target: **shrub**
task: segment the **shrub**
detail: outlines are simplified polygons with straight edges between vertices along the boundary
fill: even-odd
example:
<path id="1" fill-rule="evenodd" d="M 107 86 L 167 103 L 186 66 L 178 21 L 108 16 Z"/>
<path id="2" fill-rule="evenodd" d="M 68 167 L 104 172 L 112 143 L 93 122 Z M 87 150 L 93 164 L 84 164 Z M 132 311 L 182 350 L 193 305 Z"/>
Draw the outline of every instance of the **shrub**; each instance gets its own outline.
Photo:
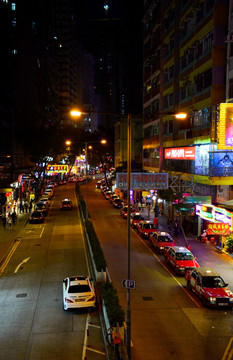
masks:
<path id="1" fill-rule="evenodd" d="M 229 252 L 233 250 L 233 235 L 231 234 L 232 235 L 228 235 L 226 239 L 226 248 L 228 252 L 229 250 Z"/>
<path id="2" fill-rule="evenodd" d="M 102 298 L 104 301 L 105 306 L 109 322 L 111 326 L 116 327 L 118 323 L 120 327 L 121 326 L 122 326 L 124 322 L 125 316 L 124 311 L 119 303 L 119 300 L 116 289 L 113 287 L 112 283 L 101 283 L 101 288 Z"/>

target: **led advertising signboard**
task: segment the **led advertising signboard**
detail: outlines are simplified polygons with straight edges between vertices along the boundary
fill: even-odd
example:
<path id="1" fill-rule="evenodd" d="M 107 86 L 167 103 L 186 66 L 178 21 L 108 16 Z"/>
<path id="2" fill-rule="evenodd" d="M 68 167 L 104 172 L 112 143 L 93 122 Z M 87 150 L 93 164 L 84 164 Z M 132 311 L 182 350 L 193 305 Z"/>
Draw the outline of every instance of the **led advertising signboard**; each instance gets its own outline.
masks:
<path id="1" fill-rule="evenodd" d="M 169 159 L 184 160 L 195 160 L 195 147 L 184 147 L 180 148 L 169 148 L 165 149 L 165 159 Z"/>
<path id="2" fill-rule="evenodd" d="M 168 173 L 131 173 L 131 189 L 134 190 L 146 190 L 167 189 L 168 187 Z M 116 188 L 118 189 L 122 189 L 126 190 L 127 188 L 127 173 L 116 173 Z"/>
<path id="3" fill-rule="evenodd" d="M 48 173 L 52 173 L 50 172 L 55 173 L 53 172 L 59 173 L 68 172 L 68 165 L 48 165 L 46 169 L 47 174 Z"/>
<path id="4" fill-rule="evenodd" d="M 211 222 L 216 223 L 220 223 L 229 224 L 231 228 L 232 224 L 232 217 L 233 213 L 230 212 L 223 208 L 219 208 L 214 206 L 215 205 L 208 204 L 205 205 L 196 205 L 196 215 L 198 215 L 202 218 Z"/>
<path id="5" fill-rule="evenodd" d="M 217 148 L 220 149 L 228 149 L 232 150 L 233 148 L 233 103 L 221 103 L 219 109 L 220 107 L 220 112 L 218 122 L 218 141 Z"/>
<path id="6" fill-rule="evenodd" d="M 208 223 L 207 226 L 207 231 L 208 235 L 229 235 L 230 233 L 230 228 L 229 224 L 223 223 Z"/>

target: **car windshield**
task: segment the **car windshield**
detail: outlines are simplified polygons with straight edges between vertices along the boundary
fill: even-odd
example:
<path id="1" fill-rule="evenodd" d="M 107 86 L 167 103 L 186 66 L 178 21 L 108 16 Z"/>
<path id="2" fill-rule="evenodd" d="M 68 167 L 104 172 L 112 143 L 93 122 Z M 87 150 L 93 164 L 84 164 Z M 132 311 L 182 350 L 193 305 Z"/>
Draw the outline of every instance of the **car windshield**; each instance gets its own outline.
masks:
<path id="1" fill-rule="evenodd" d="M 69 287 L 68 293 L 81 293 L 90 292 L 91 290 L 88 284 L 87 285 L 85 284 L 83 285 L 74 285 Z"/>
<path id="2" fill-rule="evenodd" d="M 194 259 L 193 255 L 189 252 L 177 252 L 176 255 L 176 260 L 194 260 Z"/>
<path id="3" fill-rule="evenodd" d="M 133 220 L 143 220 L 143 217 L 139 215 L 135 215 L 133 218 Z"/>
<path id="4" fill-rule="evenodd" d="M 206 276 L 202 277 L 202 285 L 203 287 L 212 288 L 220 288 L 225 287 L 225 283 L 221 277 L 209 277 L 207 276 L 205 277 Z"/>
<path id="5" fill-rule="evenodd" d="M 155 225 L 153 224 L 144 224 L 144 229 L 155 229 Z"/>
<path id="6" fill-rule="evenodd" d="M 172 238 L 168 236 L 158 236 L 158 242 L 173 242 Z"/>
<path id="7" fill-rule="evenodd" d="M 62 201 L 63 206 L 64 205 L 72 203 L 69 201 Z"/>

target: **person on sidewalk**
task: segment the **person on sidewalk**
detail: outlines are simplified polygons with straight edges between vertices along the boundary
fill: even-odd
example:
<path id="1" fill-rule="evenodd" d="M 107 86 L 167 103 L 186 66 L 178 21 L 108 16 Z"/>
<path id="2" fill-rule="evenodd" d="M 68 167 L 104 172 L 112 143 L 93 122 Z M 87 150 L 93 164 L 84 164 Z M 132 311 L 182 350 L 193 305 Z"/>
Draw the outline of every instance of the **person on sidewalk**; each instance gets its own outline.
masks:
<path id="1" fill-rule="evenodd" d="M 6 229 L 7 219 L 5 213 L 2 218 L 2 220 L 3 228 Z"/>
<path id="2" fill-rule="evenodd" d="M 11 228 L 12 220 L 11 215 L 12 214 L 8 213 L 7 220 L 8 227 Z"/>
<path id="3" fill-rule="evenodd" d="M 15 211 L 14 210 L 11 216 L 13 225 L 15 225 L 15 223 L 17 219 L 17 215 Z"/>

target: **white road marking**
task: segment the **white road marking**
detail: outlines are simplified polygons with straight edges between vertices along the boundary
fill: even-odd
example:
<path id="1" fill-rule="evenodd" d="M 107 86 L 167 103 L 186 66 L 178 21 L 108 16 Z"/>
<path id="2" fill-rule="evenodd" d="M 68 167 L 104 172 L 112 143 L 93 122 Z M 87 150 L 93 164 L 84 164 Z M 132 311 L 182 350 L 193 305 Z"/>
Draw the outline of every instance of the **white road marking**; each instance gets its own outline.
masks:
<path id="1" fill-rule="evenodd" d="M 31 257 L 24 259 L 16 268 L 14 272 L 15 273 L 17 273 L 19 269 L 22 264 L 27 262 L 30 258 Z"/>

